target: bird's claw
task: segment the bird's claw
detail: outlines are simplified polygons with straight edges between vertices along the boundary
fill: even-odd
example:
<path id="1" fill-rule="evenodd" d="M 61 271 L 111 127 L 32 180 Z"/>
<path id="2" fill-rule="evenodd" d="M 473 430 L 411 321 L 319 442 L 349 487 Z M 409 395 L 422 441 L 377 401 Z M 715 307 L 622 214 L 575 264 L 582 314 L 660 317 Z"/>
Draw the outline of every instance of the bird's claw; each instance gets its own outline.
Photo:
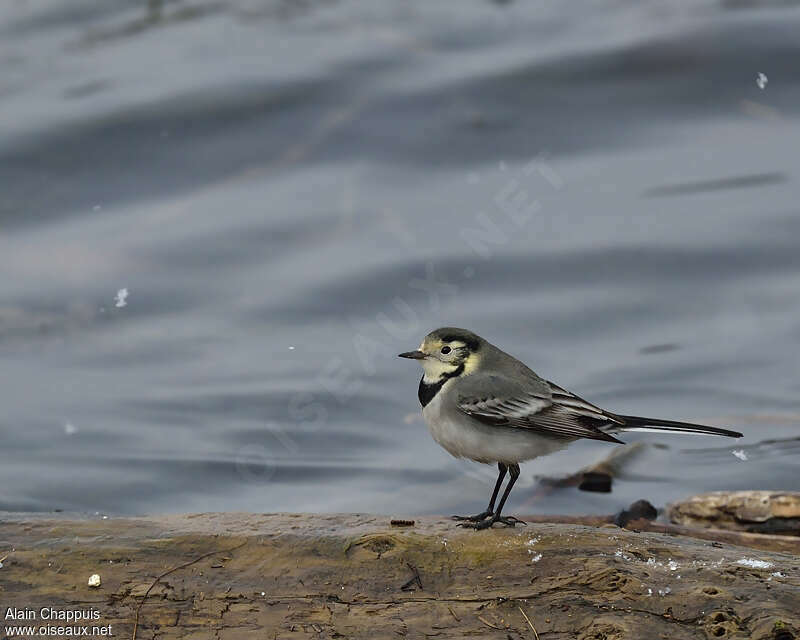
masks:
<path id="1" fill-rule="evenodd" d="M 496 523 L 500 523 L 513 528 L 517 524 L 521 524 L 527 527 L 527 523 L 513 516 L 501 516 L 493 515 L 492 517 L 484 519 L 480 521 L 474 522 L 469 521 L 465 522 L 459 522 L 458 526 L 480 530 L 491 528 Z"/>
<path id="2" fill-rule="evenodd" d="M 488 510 L 478 514 L 470 516 L 461 516 L 455 515 L 451 516 L 452 519 L 458 521 L 479 522 L 484 520 L 494 515 L 495 514 L 491 511 Z"/>

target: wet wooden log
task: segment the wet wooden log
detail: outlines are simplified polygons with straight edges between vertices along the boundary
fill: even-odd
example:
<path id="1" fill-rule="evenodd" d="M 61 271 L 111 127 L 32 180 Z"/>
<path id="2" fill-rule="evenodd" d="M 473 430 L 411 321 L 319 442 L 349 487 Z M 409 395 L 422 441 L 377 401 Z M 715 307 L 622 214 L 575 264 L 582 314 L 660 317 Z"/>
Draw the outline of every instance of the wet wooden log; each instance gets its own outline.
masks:
<path id="1" fill-rule="evenodd" d="M 722 491 L 701 494 L 684 501 L 669 505 L 667 512 L 670 520 L 674 523 L 690 527 L 710 527 L 721 529 L 759 533 L 800 536 L 800 492 L 774 491 L 744 491 L 726 492 Z"/>
<path id="2" fill-rule="evenodd" d="M 466 637 L 567 639 L 694 638 L 744 638 L 778 640 L 800 639 L 800 549 L 793 553 L 766 551 L 660 533 L 627 530 L 595 519 L 597 526 L 556 523 L 531 523 L 525 527 L 477 532 L 457 528 L 449 519 L 433 517 L 403 518 L 402 526 L 391 526 L 389 517 L 359 515 L 205 514 L 148 518 L 78 520 L 6 515 L 0 532 L 0 603 L 21 609 L 96 610 L 99 619 L 91 624 L 110 625 L 115 638 L 132 638 L 138 609 L 137 639 L 204 638 L 462 638 Z M 87 586 L 92 574 L 100 575 L 100 587 Z"/>

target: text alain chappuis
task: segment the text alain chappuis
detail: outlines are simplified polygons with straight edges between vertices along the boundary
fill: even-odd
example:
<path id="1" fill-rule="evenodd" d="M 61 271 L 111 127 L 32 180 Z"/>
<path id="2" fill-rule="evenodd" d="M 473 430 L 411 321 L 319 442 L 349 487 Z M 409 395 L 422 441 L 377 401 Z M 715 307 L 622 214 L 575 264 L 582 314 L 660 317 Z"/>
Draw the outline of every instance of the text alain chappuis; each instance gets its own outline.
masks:
<path id="1" fill-rule="evenodd" d="M 98 624 L 101 618 L 100 611 L 94 608 L 84 609 L 63 609 L 46 606 L 37 609 L 28 607 L 6 607 L 3 619 L 5 624 L 4 633 L 7 638 L 27 637 L 113 637 L 112 624 L 104 625 Z"/>

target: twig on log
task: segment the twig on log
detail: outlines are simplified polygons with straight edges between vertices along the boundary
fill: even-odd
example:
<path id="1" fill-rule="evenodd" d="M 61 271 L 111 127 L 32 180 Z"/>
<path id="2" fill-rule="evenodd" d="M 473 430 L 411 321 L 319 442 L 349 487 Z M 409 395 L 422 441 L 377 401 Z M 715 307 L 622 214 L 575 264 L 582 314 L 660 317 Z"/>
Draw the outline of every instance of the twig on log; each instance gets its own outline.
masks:
<path id="1" fill-rule="evenodd" d="M 400 527 L 412 527 L 416 524 L 414 520 L 406 519 L 392 519 L 390 522 L 391 526 Z"/>
<path id="2" fill-rule="evenodd" d="M 141 607 L 151 591 L 161 579 L 174 572 L 192 565 L 210 556 L 225 552 L 232 552 L 246 545 L 248 540 L 236 546 L 223 550 L 215 550 L 202 555 L 194 559 L 173 567 L 158 576 L 148 588 L 138 605 L 136 610 L 132 636 L 132 640 L 136 640 Z"/>
<path id="3" fill-rule="evenodd" d="M 535 640 L 539 640 L 539 636 L 537 631 L 529 618 L 521 606 L 518 605 L 518 608 L 528 624 L 534 634 Z"/>
<path id="4" fill-rule="evenodd" d="M 478 614 L 477 619 L 487 626 L 496 630 L 505 630 L 504 628 L 494 625 L 489 622 L 484 618 Z"/>
<path id="5" fill-rule="evenodd" d="M 418 569 L 412 565 L 408 562 L 405 562 L 414 575 L 405 583 L 401 587 L 401 591 L 407 590 L 412 584 L 416 583 L 421 591 L 423 587 L 419 574 Z"/>

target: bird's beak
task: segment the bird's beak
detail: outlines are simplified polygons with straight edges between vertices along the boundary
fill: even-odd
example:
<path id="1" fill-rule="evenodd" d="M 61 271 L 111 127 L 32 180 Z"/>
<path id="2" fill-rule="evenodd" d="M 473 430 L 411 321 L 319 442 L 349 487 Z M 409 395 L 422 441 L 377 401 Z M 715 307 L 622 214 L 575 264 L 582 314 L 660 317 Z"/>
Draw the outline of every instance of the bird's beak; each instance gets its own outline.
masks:
<path id="1" fill-rule="evenodd" d="M 411 359 L 422 359 L 426 358 L 427 354 L 419 350 L 414 350 L 416 351 L 411 351 L 399 354 L 398 357 L 406 358 Z"/>

